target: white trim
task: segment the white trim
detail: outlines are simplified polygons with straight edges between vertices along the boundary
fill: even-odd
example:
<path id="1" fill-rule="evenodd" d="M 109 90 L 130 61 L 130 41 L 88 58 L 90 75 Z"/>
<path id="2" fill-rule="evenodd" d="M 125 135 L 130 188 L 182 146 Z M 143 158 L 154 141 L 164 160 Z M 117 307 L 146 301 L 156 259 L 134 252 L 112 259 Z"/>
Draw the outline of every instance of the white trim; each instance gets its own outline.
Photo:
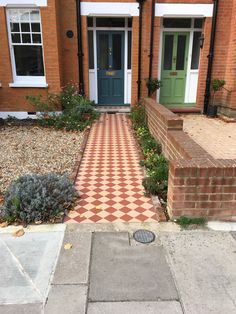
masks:
<path id="1" fill-rule="evenodd" d="M 16 111 L 18 112 L 10 111 L 0 111 L 0 118 L 5 119 L 10 118 L 8 117 L 13 117 L 19 119 L 25 119 L 29 118 L 32 119 L 36 119 L 43 113 L 39 112 L 36 112 L 36 114 L 30 114 L 26 111 Z M 63 113 L 60 111 L 56 111 L 52 113 L 57 115 Z"/>
<path id="2" fill-rule="evenodd" d="M 16 0 L 0 0 L 0 6 L 12 6 L 16 7 L 25 6 L 39 6 L 43 7 L 47 6 L 47 0 L 20 0 L 22 1 Z"/>
<path id="3" fill-rule="evenodd" d="M 26 119 L 30 117 L 30 118 L 35 119 L 37 118 L 37 115 L 36 114 L 32 115 L 29 115 L 28 112 L 16 112 L 10 111 L 8 112 L 0 112 L 0 118 L 5 119 L 10 118 L 8 117 L 13 117 L 19 119 Z"/>
<path id="4" fill-rule="evenodd" d="M 213 13 L 213 4 L 184 4 L 168 3 L 170 4 L 164 3 L 157 3 L 159 4 L 155 4 L 155 16 L 161 17 L 165 16 L 174 17 L 172 16 L 187 17 L 212 17 Z"/>
<path id="5" fill-rule="evenodd" d="M 13 82 L 15 83 L 11 83 L 10 82 L 9 87 L 14 88 L 47 88 L 48 86 L 48 84 L 46 83 L 27 83 L 19 82 L 21 83 Z"/>
<path id="6" fill-rule="evenodd" d="M 85 15 L 85 16 L 89 15 L 94 16 L 123 16 L 121 17 L 130 16 L 139 16 L 139 4 L 137 3 L 112 2 L 111 2 L 81 2 L 81 15 Z"/>

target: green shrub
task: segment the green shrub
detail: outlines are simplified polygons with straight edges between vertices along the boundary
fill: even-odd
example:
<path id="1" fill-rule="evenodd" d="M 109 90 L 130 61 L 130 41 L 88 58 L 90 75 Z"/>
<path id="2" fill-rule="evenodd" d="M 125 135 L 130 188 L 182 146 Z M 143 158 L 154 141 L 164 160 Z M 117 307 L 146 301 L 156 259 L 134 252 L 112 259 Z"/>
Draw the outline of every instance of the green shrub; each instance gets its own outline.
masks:
<path id="1" fill-rule="evenodd" d="M 155 78 L 149 77 L 151 78 L 146 78 L 145 80 L 147 88 L 151 95 L 155 93 L 159 88 L 160 90 L 161 85 L 161 81 L 156 78 Z"/>
<path id="2" fill-rule="evenodd" d="M 161 146 L 153 137 L 146 126 L 143 126 L 136 129 L 137 136 L 145 157 L 151 152 L 156 152 L 154 153 L 160 154 L 161 152 Z"/>
<path id="3" fill-rule="evenodd" d="M 89 125 L 97 118 L 99 114 L 95 111 L 94 102 L 87 99 L 79 94 L 78 86 L 75 84 L 67 84 L 62 90 L 59 94 L 51 94 L 47 93 L 46 99 L 43 99 L 42 96 L 28 96 L 27 98 L 37 111 L 41 113 L 39 117 L 39 121 L 40 125 L 49 127 L 53 127 L 57 129 L 64 129 L 68 131 L 82 131 L 85 127 Z M 62 111 L 62 114 L 53 113 L 53 111 L 57 111 L 59 107 Z"/>
<path id="4" fill-rule="evenodd" d="M 144 164 L 147 170 L 147 177 L 143 180 L 143 184 L 147 194 L 157 195 L 161 196 L 165 201 L 167 192 L 168 184 L 168 162 L 164 156 L 162 155 L 158 155 L 154 153 L 153 153 L 149 155 L 149 156 L 144 162 Z"/>
<path id="5" fill-rule="evenodd" d="M 140 104 L 134 105 L 136 106 L 131 107 L 131 112 L 130 116 L 134 129 L 136 129 L 140 127 L 146 127 L 145 111 L 145 107 L 142 105 Z"/>
<path id="6" fill-rule="evenodd" d="M 145 114 L 145 107 L 141 105 L 137 105 L 131 109 L 131 120 L 138 139 L 140 145 L 145 159 L 140 162 L 140 165 L 145 167 L 147 171 L 147 177 L 143 181 L 143 185 L 147 195 L 158 195 L 165 202 L 167 198 L 168 178 L 168 172 L 169 172 L 167 159 L 161 153 L 162 151 L 160 143 L 157 142 L 150 133 L 150 132 L 146 123 Z"/>
<path id="7" fill-rule="evenodd" d="M 77 193 L 73 184 L 67 177 L 51 173 L 49 174 L 31 174 L 25 175 L 17 179 L 9 188 L 6 193 L 3 206 L 0 209 L 0 219 L 8 221 L 9 223 L 16 222 L 23 222 L 27 223 L 39 221 L 46 222 L 64 214 L 65 210 L 70 209 L 74 203 Z"/>

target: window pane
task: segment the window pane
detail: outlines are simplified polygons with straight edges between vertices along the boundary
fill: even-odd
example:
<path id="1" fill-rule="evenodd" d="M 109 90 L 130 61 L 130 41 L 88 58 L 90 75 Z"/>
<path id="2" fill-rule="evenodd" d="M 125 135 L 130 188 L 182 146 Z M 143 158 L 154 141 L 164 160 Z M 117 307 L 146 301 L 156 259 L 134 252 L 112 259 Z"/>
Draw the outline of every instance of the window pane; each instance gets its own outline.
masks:
<path id="1" fill-rule="evenodd" d="M 32 10 L 30 13 L 30 17 L 31 21 L 40 21 L 40 15 L 38 10 Z"/>
<path id="2" fill-rule="evenodd" d="M 92 17 L 88 17 L 87 20 L 87 26 L 89 27 L 93 27 L 93 18 Z"/>
<path id="3" fill-rule="evenodd" d="M 89 52 L 89 69 L 94 69 L 94 51 L 93 36 L 93 31 L 88 31 L 88 36 Z"/>
<path id="4" fill-rule="evenodd" d="M 128 69 L 131 69 L 131 63 L 132 47 L 132 32 L 130 31 L 128 31 L 128 59 L 127 66 L 128 64 Z"/>
<path id="5" fill-rule="evenodd" d="M 21 34 L 14 34 L 14 33 L 11 35 L 12 39 L 12 43 L 20 43 L 21 42 L 20 35 Z"/>
<path id="6" fill-rule="evenodd" d="M 32 32 L 41 32 L 40 25 L 40 23 L 31 23 Z"/>
<path id="7" fill-rule="evenodd" d="M 19 23 L 12 23 L 10 25 L 12 33 L 13 32 L 20 32 Z"/>
<path id="8" fill-rule="evenodd" d="M 197 19 L 195 19 L 194 22 L 194 28 L 202 28 L 203 24 L 203 19 L 199 18 Z"/>
<path id="9" fill-rule="evenodd" d="M 174 36 L 172 35 L 165 35 L 165 39 L 164 56 L 164 70 L 172 70 L 172 65 L 173 47 L 173 42 Z"/>
<path id="10" fill-rule="evenodd" d="M 32 34 L 33 43 L 41 43 L 41 34 Z"/>
<path id="11" fill-rule="evenodd" d="M 122 50 L 121 52 L 122 46 L 122 39 L 121 34 L 113 34 L 112 39 L 112 54 L 113 62 L 112 60 L 113 65 L 113 69 L 116 70 L 120 70 L 122 67 Z"/>
<path id="12" fill-rule="evenodd" d="M 177 51 L 176 66 L 176 70 L 184 70 L 185 60 L 185 55 L 186 39 L 186 35 L 179 35 L 178 38 Z"/>
<path id="13" fill-rule="evenodd" d="M 20 13 L 20 20 L 23 21 L 29 21 L 29 11 L 26 11 L 20 10 L 19 15 Z"/>
<path id="14" fill-rule="evenodd" d="M 128 18 L 128 27 L 132 27 L 132 18 Z"/>
<path id="15" fill-rule="evenodd" d="M 97 17 L 96 22 L 97 27 L 124 27 L 125 25 L 125 19 L 123 18 L 98 18 Z"/>
<path id="16" fill-rule="evenodd" d="M 11 22 L 15 22 L 19 21 L 19 17 L 18 10 L 14 10 L 12 8 L 9 12 L 10 20 Z"/>
<path id="17" fill-rule="evenodd" d="M 30 24 L 28 23 L 21 23 L 21 31 L 24 32 L 30 32 Z"/>
<path id="18" fill-rule="evenodd" d="M 18 76 L 44 76 L 43 56 L 42 51 L 42 47 L 40 46 L 31 46 L 17 45 L 19 46 L 14 46 L 14 51 L 16 67 L 16 72 Z"/>
<path id="19" fill-rule="evenodd" d="M 163 22 L 163 26 L 166 28 L 190 28 L 191 26 L 191 19 L 187 18 L 164 18 Z"/>
<path id="20" fill-rule="evenodd" d="M 31 38 L 30 34 L 22 34 L 22 42 L 25 43 L 31 43 Z"/>
<path id="21" fill-rule="evenodd" d="M 99 67 L 101 70 L 104 69 L 108 69 L 109 65 L 109 52 L 108 54 L 109 48 L 109 44 L 108 39 L 109 39 L 107 34 L 100 34 L 99 37 L 99 55 L 100 59 L 98 63 L 99 63 Z"/>
<path id="22" fill-rule="evenodd" d="M 200 49 L 200 44 L 199 39 L 201 35 L 201 32 L 194 32 L 193 45 L 192 52 L 191 69 L 198 69 L 199 65 Z"/>

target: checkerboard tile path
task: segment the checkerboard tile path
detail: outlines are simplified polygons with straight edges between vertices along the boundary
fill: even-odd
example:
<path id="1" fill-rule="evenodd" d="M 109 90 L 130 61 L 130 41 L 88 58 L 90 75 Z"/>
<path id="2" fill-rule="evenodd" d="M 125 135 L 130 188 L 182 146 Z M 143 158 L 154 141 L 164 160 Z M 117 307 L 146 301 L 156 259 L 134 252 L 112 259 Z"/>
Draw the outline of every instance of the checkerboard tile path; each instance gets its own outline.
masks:
<path id="1" fill-rule="evenodd" d="M 84 223 L 99 222 L 150 222 L 157 221 L 157 215 L 150 198 L 144 196 L 144 190 L 142 185 L 143 173 L 142 169 L 139 164 L 140 159 L 135 140 L 130 129 L 128 118 L 125 114 L 102 114 L 100 118 L 92 127 L 81 164 L 76 182 L 76 186 L 80 194 L 80 199 L 75 209 L 69 213 L 65 220 L 67 223 L 76 222 Z"/>

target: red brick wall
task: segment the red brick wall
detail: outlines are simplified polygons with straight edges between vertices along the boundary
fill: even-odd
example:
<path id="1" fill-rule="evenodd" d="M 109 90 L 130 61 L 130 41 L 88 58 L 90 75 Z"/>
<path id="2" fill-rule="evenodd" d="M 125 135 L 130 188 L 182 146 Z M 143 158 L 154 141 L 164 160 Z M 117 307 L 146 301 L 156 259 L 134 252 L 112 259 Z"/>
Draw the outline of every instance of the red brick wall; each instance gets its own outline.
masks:
<path id="1" fill-rule="evenodd" d="M 76 4 L 74 0 L 48 0 L 48 7 L 42 7 L 41 12 L 43 27 L 43 34 L 46 76 L 50 91 L 57 91 L 63 85 L 71 81 L 77 82 L 79 73 L 78 64 L 77 24 L 76 19 Z M 213 70 L 213 78 L 224 78 L 227 82 L 227 88 L 234 91 L 231 93 L 225 91 L 217 97 L 218 102 L 232 109 L 236 109 L 235 93 L 236 87 L 235 83 L 236 67 L 236 43 L 235 38 L 236 34 L 235 19 L 231 17 L 236 15 L 236 2 L 232 0 L 226 1 L 219 1 L 219 14 L 217 26 L 215 54 Z M 25 101 L 25 95 L 32 94 L 45 93 L 45 89 L 13 88 L 9 88 L 8 84 L 12 82 L 12 78 L 5 15 L 5 8 L 0 7 L 0 21 L 1 25 L 0 34 L 0 59 L 5 61 L 0 63 L 0 80 L 2 84 L 2 88 L 0 88 L 0 111 L 21 110 L 31 110 Z M 145 81 L 149 74 L 150 35 L 151 19 L 151 0 L 146 0 L 144 4 L 143 15 L 143 45 L 142 49 L 141 86 L 141 95 L 146 98 L 147 92 Z M 211 26 L 212 19 L 206 17 L 203 30 L 205 37 L 204 47 L 201 51 L 197 97 L 197 107 L 203 108 L 204 97 L 207 68 L 210 38 Z M 139 17 L 133 17 L 132 62 L 132 89 L 131 94 L 132 104 L 137 103 L 138 47 L 138 39 Z M 157 77 L 160 46 L 160 29 L 161 19 L 155 16 L 154 27 L 153 77 Z M 89 97 L 88 56 L 88 50 L 86 17 L 82 17 L 83 36 L 84 68 L 85 94 Z M 212 0 L 163 0 L 162 3 L 212 3 Z M 74 37 L 70 39 L 66 37 L 66 30 L 72 30 L 74 33 Z M 134 0 L 123 0 L 120 2 L 137 2 Z M 114 2 L 114 0 L 103 0 L 109 2 Z"/>
<path id="2" fill-rule="evenodd" d="M 162 145 L 164 155 L 168 158 L 170 163 L 168 189 L 168 210 L 171 217 L 174 218 L 181 216 L 205 216 L 211 219 L 236 220 L 236 160 L 215 160 L 183 131 L 183 120 L 161 105 L 157 104 L 153 99 L 143 99 L 142 102 L 145 105 L 148 125 L 150 130 L 153 135 Z"/>
<path id="3" fill-rule="evenodd" d="M 220 110 L 225 114 L 230 115 L 234 115 L 236 118 L 236 86 L 235 82 L 236 70 L 236 44 L 235 40 L 236 36 L 236 22 L 235 18 L 236 10 L 236 2 L 232 0 L 226 1 L 219 1 L 219 6 L 217 24 L 217 28 L 215 42 L 215 49 L 213 65 L 212 79 L 224 79 L 226 82 L 226 86 L 228 90 L 232 90 L 234 92 L 229 92 L 225 90 L 219 93 L 216 97 L 216 102 L 221 106 Z"/>
<path id="4" fill-rule="evenodd" d="M 25 99 L 26 95 L 45 94 L 45 89 L 39 88 L 10 88 L 8 84 L 13 82 L 12 75 L 11 61 L 9 51 L 7 27 L 5 11 L 5 7 L 0 7 L 0 43 L 1 47 L 0 52 L 0 81 L 2 85 L 0 88 L 0 111 L 32 111 L 34 110 Z M 41 8 L 42 31 L 43 35 L 44 55 L 44 59 L 46 76 L 46 80 L 49 86 L 48 90 L 54 92 L 60 90 L 61 83 L 60 80 L 60 54 L 58 44 L 59 44 L 58 31 L 56 20 L 56 11 L 55 0 L 48 0 L 48 6 Z"/>

